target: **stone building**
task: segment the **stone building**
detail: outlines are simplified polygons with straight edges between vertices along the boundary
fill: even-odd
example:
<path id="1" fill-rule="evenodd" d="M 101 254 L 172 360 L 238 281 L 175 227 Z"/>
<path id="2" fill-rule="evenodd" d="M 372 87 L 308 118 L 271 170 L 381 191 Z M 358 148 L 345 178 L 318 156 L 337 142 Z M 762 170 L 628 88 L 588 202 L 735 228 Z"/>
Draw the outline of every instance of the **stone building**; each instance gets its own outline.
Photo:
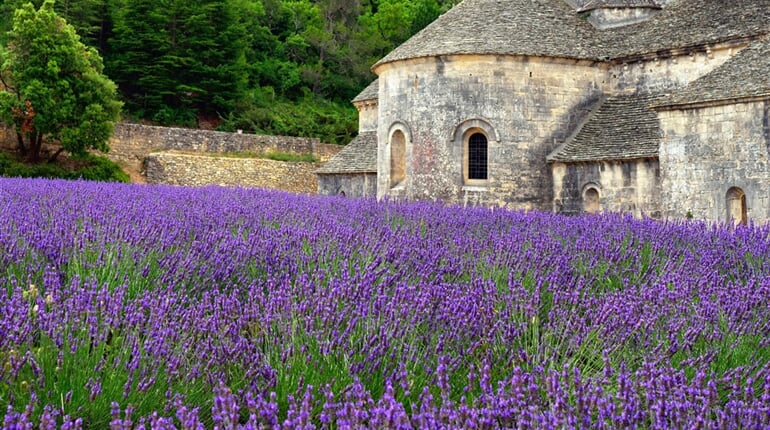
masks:
<path id="1" fill-rule="evenodd" d="M 765 222 L 770 215 L 770 0 L 465 0 L 372 66 L 379 78 L 353 101 L 360 113 L 360 135 L 319 171 L 319 193 L 442 201 L 450 204 L 481 205 L 572 214 L 608 211 L 629 213 L 640 216 Z"/>

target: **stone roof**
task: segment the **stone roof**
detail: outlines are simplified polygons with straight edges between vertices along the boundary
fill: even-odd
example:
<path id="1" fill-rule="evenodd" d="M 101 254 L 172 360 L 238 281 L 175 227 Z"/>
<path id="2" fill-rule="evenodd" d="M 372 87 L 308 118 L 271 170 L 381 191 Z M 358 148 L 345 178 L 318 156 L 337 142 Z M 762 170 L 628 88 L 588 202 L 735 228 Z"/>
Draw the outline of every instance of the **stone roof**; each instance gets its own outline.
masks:
<path id="1" fill-rule="evenodd" d="M 578 12 L 583 12 L 603 8 L 662 8 L 655 0 L 589 0 L 584 2 L 582 6 L 578 8 Z"/>
<path id="2" fill-rule="evenodd" d="M 379 94 L 379 81 L 380 80 L 376 79 L 367 86 L 367 87 L 352 100 L 353 103 L 366 101 L 370 100 L 374 100 L 378 99 Z"/>
<path id="3" fill-rule="evenodd" d="M 360 134 L 355 138 L 343 149 L 319 169 L 315 172 L 319 174 L 337 174 L 360 173 L 377 173 L 377 132 L 365 132 Z"/>
<path id="4" fill-rule="evenodd" d="M 464 0 L 375 64 L 375 68 L 382 64 L 406 59 L 444 55 L 466 54 L 521 55 L 557 57 L 604 61 L 618 60 L 646 54 L 653 54 L 679 48 L 692 48 L 736 39 L 754 37 L 770 32 L 770 0 L 679 0 L 670 2 L 653 18 L 638 24 L 606 30 L 596 29 L 564 0 Z"/>
<path id="5" fill-rule="evenodd" d="M 550 162 L 579 162 L 609 160 L 623 160 L 657 158 L 661 131 L 657 113 L 650 109 L 650 105 L 658 98 L 654 96 L 625 95 L 608 98 L 595 109 L 582 127 L 566 142 L 546 158 Z"/>
<path id="6" fill-rule="evenodd" d="M 685 88 L 660 101 L 655 107 L 674 106 L 680 106 L 730 100 L 759 97 L 770 97 L 770 38 L 753 43 L 720 66 L 711 72 L 692 82 Z"/>

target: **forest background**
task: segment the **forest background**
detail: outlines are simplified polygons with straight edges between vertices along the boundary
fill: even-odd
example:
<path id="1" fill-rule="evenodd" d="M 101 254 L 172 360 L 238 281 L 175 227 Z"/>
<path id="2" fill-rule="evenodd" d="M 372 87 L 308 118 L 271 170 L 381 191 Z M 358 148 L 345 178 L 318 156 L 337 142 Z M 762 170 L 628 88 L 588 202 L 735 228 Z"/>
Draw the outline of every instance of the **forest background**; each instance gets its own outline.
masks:
<path id="1" fill-rule="evenodd" d="M 117 84 L 124 103 L 124 115 L 127 120 L 169 126 L 195 127 L 268 134 L 316 137 L 327 143 L 345 144 L 357 133 L 357 114 L 350 101 L 375 78 L 370 69 L 371 65 L 453 6 L 460 0 L 57 0 L 55 8 L 76 30 L 84 43 L 97 49 L 104 60 L 106 75 Z M 6 45 L 14 11 L 30 0 L 0 0 L 0 44 Z M 34 7 L 39 7 L 43 0 L 33 0 Z"/>

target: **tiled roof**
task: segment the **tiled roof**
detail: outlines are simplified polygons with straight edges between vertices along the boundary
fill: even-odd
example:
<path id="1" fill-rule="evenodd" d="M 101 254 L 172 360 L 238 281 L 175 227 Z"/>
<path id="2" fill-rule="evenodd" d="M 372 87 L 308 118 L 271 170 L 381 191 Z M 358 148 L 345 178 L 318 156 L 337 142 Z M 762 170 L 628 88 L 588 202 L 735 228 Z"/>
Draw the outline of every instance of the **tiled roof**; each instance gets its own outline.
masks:
<path id="1" fill-rule="evenodd" d="M 594 58 L 593 51 L 590 41 L 594 32 L 592 25 L 579 17 L 575 10 L 563 0 L 464 0 L 386 56 L 378 64 L 411 58 L 453 54 L 516 54 L 545 55 L 565 57 Z"/>
<path id="2" fill-rule="evenodd" d="M 660 101 L 656 106 L 679 106 L 718 101 L 757 97 L 770 97 L 770 37 L 764 40 L 756 41 L 720 66 L 706 75 L 690 83 L 687 87 Z"/>
<path id="3" fill-rule="evenodd" d="M 353 103 L 365 101 L 370 100 L 378 99 L 379 83 L 378 79 L 376 79 L 371 83 L 360 93 L 352 100 Z"/>
<path id="4" fill-rule="evenodd" d="M 649 8 L 660 8 L 660 5 L 654 0 L 589 0 L 584 2 L 582 6 L 578 10 L 578 12 L 590 11 L 590 10 L 602 8 L 636 8 L 640 7 Z"/>
<path id="5" fill-rule="evenodd" d="M 677 0 L 669 2 L 655 17 L 638 24 L 606 30 L 596 29 L 564 0 L 464 0 L 386 56 L 375 65 L 412 58 L 458 54 L 530 55 L 607 61 L 681 48 L 701 46 L 740 38 L 753 37 L 770 32 L 770 0 Z"/>
<path id="6" fill-rule="evenodd" d="M 376 132 L 365 132 L 360 134 L 322 167 L 315 172 L 319 174 L 335 174 L 358 173 L 377 173 L 377 136 Z"/>
<path id="7" fill-rule="evenodd" d="M 623 160 L 653 158 L 657 158 L 661 131 L 657 114 L 648 107 L 658 98 L 651 96 L 625 95 L 608 98 L 593 112 L 586 122 L 573 137 L 546 158 L 550 162 L 578 162 L 608 160 Z"/>

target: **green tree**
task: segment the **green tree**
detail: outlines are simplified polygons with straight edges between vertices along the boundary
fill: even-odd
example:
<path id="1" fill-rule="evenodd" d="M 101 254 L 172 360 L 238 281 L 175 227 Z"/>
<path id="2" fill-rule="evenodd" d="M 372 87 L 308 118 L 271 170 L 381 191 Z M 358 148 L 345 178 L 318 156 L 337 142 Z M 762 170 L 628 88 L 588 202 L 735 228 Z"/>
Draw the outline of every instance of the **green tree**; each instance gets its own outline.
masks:
<path id="1" fill-rule="evenodd" d="M 74 27 L 85 43 L 98 49 L 102 52 L 106 41 L 106 36 L 110 27 L 110 6 L 108 0 L 57 0 L 54 7 L 55 11 Z M 7 42 L 6 33 L 11 30 L 15 10 L 30 2 L 38 9 L 42 4 L 44 0 L 0 0 L 0 41 L 3 45 Z"/>
<path id="2" fill-rule="evenodd" d="M 66 151 L 75 156 L 84 156 L 89 149 L 108 151 L 107 142 L 119 117 L 121 105 L 117 98 L 115 85 L 103 75 L 102 61 L 95 49 L 85 46 L 73 28 L 54 11 L 54 0 L 45 0 L 38 11 L 29 3 L 16 10 L 7 48 L 0 53 L 0 116 L 15 129 L 20 152 L 33 162 L 39 162 L 43 143 L 61 145 L 50 159 L 54 161 L 61 152 Z"/>
<path id="3" fill-rule="evenodd" d="M 203 0 L 192 2 L 177 0 L 132 0 L 124 3 L 114 18 L 114 35 L 111 41 L 111 54 L 107 63 L 108 74 L 116 81 L 125 97 L 129 109 L 139 117 L 152 119 L 161 124 L 194 125 L 200 115 L 225 115 L 234 108 L 235 102 L 243 93 L 248 78 L 245 53 L 248 41 L 246 24 L 238 18 L 243 2 L 232 0 Z"/>

